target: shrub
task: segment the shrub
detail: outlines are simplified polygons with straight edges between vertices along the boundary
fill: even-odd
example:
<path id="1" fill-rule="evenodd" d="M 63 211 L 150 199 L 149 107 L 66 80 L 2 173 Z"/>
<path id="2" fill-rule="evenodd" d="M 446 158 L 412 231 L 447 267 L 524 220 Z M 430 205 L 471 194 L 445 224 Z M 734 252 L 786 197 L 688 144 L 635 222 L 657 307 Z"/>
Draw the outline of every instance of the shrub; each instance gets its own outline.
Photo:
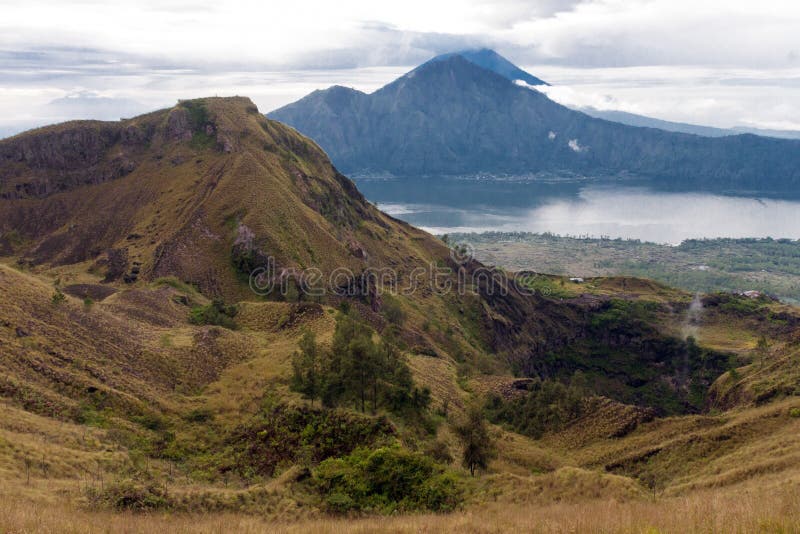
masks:
<path id="1" fill-rule="evenodd" d="M 432 458 L 439 463 L 446 464 L 452 463 L 453 458 L 446 443 L 440 440 L 436 440 L 426 447 L 424 452 L 426 456 Z"/>
<path id="2" fill-rule="evenodd" d="M 238 312 L 238 308 L 234 305 L 226 306 L 223 301 L 216 299 L 207 306 L 200 306 L 192 308 L 189 318 L 190 323 L 201 325 L 216 325 L 231 329 L 236 329 L 236 324 L 234 319 Z"/>
<path id="3" fill-rule="evenodd" d="M 398 326 L 402 326 L 406 319 L 406 315 L 401 306 L 398 300 L 387 294 L 383 298 L 382 310 L 384 316 L 389 323 Z"/>
<path id="4" fill-rule="evenodd" d="M 374 450 L 358 449 L 346 457 L 330 459 L 321 463 L 315 471 L 313 483 L 322 494 L 330 512 L 338 513 L 353 511 L 375 511 L 384 513 L 415 510 L 448 511 L 455 509 L 463 499 L 460 481 L 454 474 L 445 470 L 425 455 L 408 451 L 398 447 L 384 447 Z"/>
<path id="5" fill-rule="evenodd" d="M 795 418 L 800 418 L 800 408 L 794 407 L 796 408 L 791 408 L 789 411 L 789 416 Z"/>
<path id="6" fill-rule="evenodd" d="M 57 306 L 63 303 L 66 299 L 65 295 L 63 294 L 59 288 L 56 288 L 51 298 L 51 303 L 55 306 Z"/>
<path id="7" fill-rule="evenodd" d="M 356 508 L 357 507 L 356 503 L 349 495 L 337 492 L 334 492 L 325 498 L 325 503 L 328 510 L 334 513 L 345 513 Z"/>
<path id="8" fill-rule="evenodd" d="M 148 412 L 141 415 L 131 417 L 131 419 L 146 428 L 153 431 L 163 431 L 168 427 L 168 423 L 158 414 L 154 412 Z"/>
<path id="9" fill-rule="evenodd" d="M 537 439 L 547 432 L 560 430 L 566 424 L 580 416 L 582 412 L 585 391 L 578 383 L 566 384 L 552 380 L 538 381 L 531 382 L 528 392 L 523 396 L 509 400 L 505 400 L 498 396 L 492 397 L 487 405 L 487 410 L 490 420 L 495 423 L 505 423 L 518 432 Z"/>
<path id="10" fill-rule="evenodd" d="M 236 429 L 228 439 L 234 451 L 236 468 L 243 476 L 259 475 L 272 476 L 280 463 L 293 462 L 317 463 L 328 458 L 347 455 L 357 447 L 374 445 L 394 434 L 394 430 L 386 417 L 371 417 L 343 411 L 279 405 L 268 409 L 250 421 Z"/>
<path id="11" fill-rule="evenodd" d="M 473 477 L 477 469 L 486 469 L 490 460 L 496 456 L 496 450 L 485 423 L 480 406 L 474 405 L 469 407 L 465 420 L 453 429 L 463 444 L 462 465 L 469 470 Z"/>

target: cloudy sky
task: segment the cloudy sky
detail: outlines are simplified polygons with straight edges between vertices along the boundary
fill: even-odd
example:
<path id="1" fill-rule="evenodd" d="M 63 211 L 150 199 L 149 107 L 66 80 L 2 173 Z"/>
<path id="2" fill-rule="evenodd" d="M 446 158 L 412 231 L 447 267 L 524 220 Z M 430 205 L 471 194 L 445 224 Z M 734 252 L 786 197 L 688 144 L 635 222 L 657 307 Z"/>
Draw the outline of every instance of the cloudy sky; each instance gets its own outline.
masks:
<path id="1" fill-rule="evenodd" d="M 264 112 L 337 82 L 370 92 L 435 54 L 466 48 L 490 46 L 534 74 L 556 85 L 549 96 L 569 105 L 624 110 L 672 120 L 725 127 L 744 126 L 800 130 L 800 3 L 795 0 L 549 0 L 459 0 L 386 2 L 354 0 L 256 1 L 155 0 L 123 1 L 0 0 L 0 137 L 34 126 L 79 117 L 113 119 L 173 104 L 178 98 L 238 94 L 249 95 Z"/>

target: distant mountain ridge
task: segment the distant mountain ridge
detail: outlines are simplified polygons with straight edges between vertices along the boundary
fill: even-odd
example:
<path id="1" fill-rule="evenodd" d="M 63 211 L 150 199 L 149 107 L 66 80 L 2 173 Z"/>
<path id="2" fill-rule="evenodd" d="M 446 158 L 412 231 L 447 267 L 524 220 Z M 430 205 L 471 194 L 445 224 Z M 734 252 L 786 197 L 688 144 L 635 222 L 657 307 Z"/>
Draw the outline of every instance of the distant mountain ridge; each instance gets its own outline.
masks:
<path id="1" fill-rule="evenodd" d="M 713 138 L 648 128 L 639 128 L 596 118 L 562 106 L 534 89 L 520 86 L 507 76 L 471 61 L 465 52 L 436 57 L 371 94 L 338 86 L 314 92 L 300 100 L 269 113 L 268 117 L 288 124 L 318 142 L 338 167 L 348 174 L 387 173 L 398 176 L 478 174 L 525 174 L 532 173 L 637 178 L 662 186 L 707 190 L 776 192 L 796 190 L 800 182 L 800 142 L 743 135 Z"/>
<path id="2" fill-rule="evenodd" d="M 640 115 L 619 110 L 601 110 L 591 107 L 576 107 L 575 109 L 594 117 L 632 126 L 655 128 L 673 132 L 679 132 L 711 137 L 722 137 L 735 135 L 748 134 L 785 139 L 800 139 L 800 131 L 767 129 L 744 127 L 722 128 L 693 124 L 676 122 Z"/>

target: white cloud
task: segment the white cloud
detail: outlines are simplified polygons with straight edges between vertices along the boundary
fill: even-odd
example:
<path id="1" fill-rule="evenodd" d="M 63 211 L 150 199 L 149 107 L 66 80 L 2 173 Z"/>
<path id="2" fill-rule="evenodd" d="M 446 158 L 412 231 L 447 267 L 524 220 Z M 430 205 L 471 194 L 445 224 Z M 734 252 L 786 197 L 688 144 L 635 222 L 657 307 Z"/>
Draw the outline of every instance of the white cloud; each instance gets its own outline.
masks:
<path id="1" fill-rule="evenodd" d="M 796 130 L 800 130 L 800 67 L 781 69 L 718 68 L 689 66 L 605 68 L 573 68 L 549 66 L 527 67 L 554 85 L 547 87 L 536 87 L 551 98 L 567 106 L 577 108 L 593 107 L 600 110 L 619 110 L 666 120 L 727 128 L 738 126 Z"/>
<path id="2" fill-rule="evenodd" d="M 800 125 L 800 77 L 800 4 L 793 0 L 764 0 L 759 3 L 724 0 L 467 0 L 380 2 L 361 0 L 287 2 L 248 0 L 220 1 L 200 0 L 25 0 L 0 0 L 0 126 L 50 120 L 53 114 L 46 103 L 79 91 L 91 91 L 110 99 L 134 100 L 149 108 L 169 105 L 179 98 L 216 94 L 249 94 L 264 111 L 282 105 L 314 89 L 340 82 L 370 91 L 437 53 L 473 46 L 491 46 L 554 85 L 543 91 L 562 103 L 649 114 L 668 119 L 713 124 Z M 732 74 L 724 81 L 714 77 L 728 70 Z"/>
<path id="3" fill-rule="evenodd" d="M 568 141 L 568 145 L 570 149 L 577 153 L 579 153 L 584 152 L 588 150 L 588 147 L 582 146 L 577 139 L 572 139 Z"/>
<path id="4" fill-rule="evenodd" d="M 212 1 L 33 0 L 0 2 L 0 50 L 25 50 L 46 47 L 92 48 L 169 64 L 215 64 L 279 68 L 306 66 L 310 63 L 332 67 L 342 60 L 353 66 L 417 63 L 419 56 L 456 43 L 492 44 L 510 55 L 512 59 L 563 64 L 607 66 L 680 64 L 777 66 L 800 65 L 800 4 L 792 0 L 765 0 L 761 2 L 732 2 L 728 0 L 545 0 L 534 2 L 522 0 L 408 0 L 402 3 L 359 0 L 283 2 L 256 0 Z"/>
<path id="5" fill-rule="evenodd" d="M 522 21 L 504 35 L 508 40 L 531 50 L 530 59 L 579 66 L 688 65 L 733 65 L 757 67 L 797 65 L 800 51 L 800 32 L 795 31 L 800 23 L 800 4 L 792 0 L 766 0 L 759 2 L 707 0 L 593 0 L 578 5 L 573 11 L 559 13 L 551 17 Z"/>

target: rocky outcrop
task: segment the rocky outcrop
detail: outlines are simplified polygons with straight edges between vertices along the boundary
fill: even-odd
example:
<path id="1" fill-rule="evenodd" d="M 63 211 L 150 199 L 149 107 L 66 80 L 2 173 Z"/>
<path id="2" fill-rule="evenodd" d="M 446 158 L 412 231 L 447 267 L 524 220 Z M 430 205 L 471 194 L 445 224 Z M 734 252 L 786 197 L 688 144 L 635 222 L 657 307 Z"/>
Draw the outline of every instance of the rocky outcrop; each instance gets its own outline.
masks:
<path id="1" fill-rule="evenodd" d="M 192 126 L 189 111 L 182 107 L 176 107 L 171 110 L 167 118 L 164 134 L 166 139 L 176 141 L 189 141 L 192 137 Z"/>
<path id="2" fill-rule="evenodd" d="M 237 236 L 231 248 L 231 254 L 232 260 L 237 270 L 242 274 L 249 275 L 257 268 L 267 268 L 270 257 L 258 247 L 256 243 L 256 236 L 254 232 L 244 224 L 239 224 L 237 231 Z"/>
<path id="3" fill-rule="evenodd" d="M 201 146 L 217 145 L 220 150 L 233 151 L 236 143 L 231 134 L 221 135 L 202 103 L 186 101 L 173 108 L 118 122 L 76 121 L 27 132 L 0 142 L 0 199 L 42 198 L 82 186 L 99 184 L 128 175 L 135 170 L 153 149 L 160 151 L 170 144 L 191 142 L 198 138 Z M 179 153 L 175 164 L 183 163 L 187 159 Z"/>
<path id="4" fill-rule="evenodd" d="M 83 185 L 97 184 L 124 176 L 133 171 L 137 165 L 136 153 L 148 143 L 148 132 L 134 125 L 88 121 L 64 124 L 47 131 L 26 133 L 0 142 L 0 199 L 42 198 Z M 119 148 L 112 152 L 113 147 Z"/>
<path id="5" fill-rule="evenodd" d="M 87 123 L 75 123 L 74 126 L 51 132 L 47 132 L 37 135 L 20 135 L 0 144 L 0 160 L 23 163 L 32 168 L 44 168 L 56 170 L 73 170 L 96 164 L 102 157 L 108 148 L 120 140 L 121 132 L 117 125 L 89 122 Z"/>

